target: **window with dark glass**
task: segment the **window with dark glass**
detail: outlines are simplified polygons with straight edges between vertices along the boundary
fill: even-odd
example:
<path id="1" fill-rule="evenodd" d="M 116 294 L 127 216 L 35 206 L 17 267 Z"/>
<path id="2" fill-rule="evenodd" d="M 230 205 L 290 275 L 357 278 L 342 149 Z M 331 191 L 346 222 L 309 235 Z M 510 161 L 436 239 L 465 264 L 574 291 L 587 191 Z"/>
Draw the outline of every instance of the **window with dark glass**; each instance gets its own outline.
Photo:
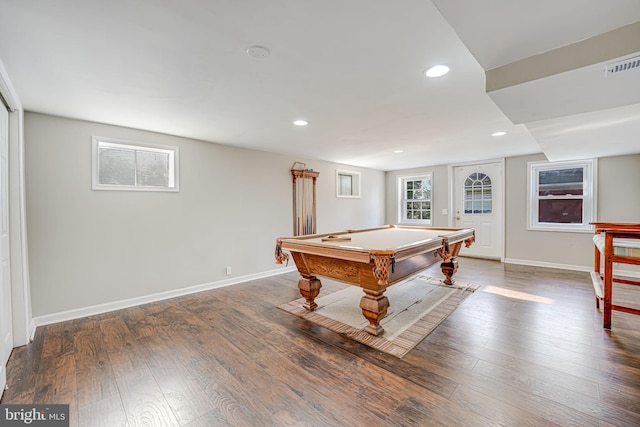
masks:
<path id="1" fill-rule="evenodd" d="M 567 168 L 569 169 L 548 170 L 538 171 L 538 222 L 543 223 L 583 223 L 584 187 L 584 172 L 583 168 Z"/>
<path id="2" fill-rule="evenodd" d="M 582 160 L 551 163 L 547 162 L 535 162 L 529 164 L 530 182 L 530 214 L 529 227 L 533 229 L 564 230 L 575 230 L 586 231 L 591 229 L 590 223 L 595 216 L 594 189 L 596 162 L 592 160 Z"/>

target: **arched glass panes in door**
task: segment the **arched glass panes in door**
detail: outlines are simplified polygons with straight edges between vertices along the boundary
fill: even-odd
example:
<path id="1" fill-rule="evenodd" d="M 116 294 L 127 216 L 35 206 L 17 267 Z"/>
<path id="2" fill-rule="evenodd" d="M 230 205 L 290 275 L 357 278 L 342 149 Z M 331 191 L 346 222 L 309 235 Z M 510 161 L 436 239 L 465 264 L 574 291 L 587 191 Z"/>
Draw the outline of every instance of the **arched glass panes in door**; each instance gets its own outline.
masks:
<path id="1" fill-rule="evenodd" d="M 491 214 L 493 201 L 492 194 L 492 182 L 490 177 L 484 173 L 474 172 L 465 179 L 464 188 L 464 210 L 465 214 Z"/>

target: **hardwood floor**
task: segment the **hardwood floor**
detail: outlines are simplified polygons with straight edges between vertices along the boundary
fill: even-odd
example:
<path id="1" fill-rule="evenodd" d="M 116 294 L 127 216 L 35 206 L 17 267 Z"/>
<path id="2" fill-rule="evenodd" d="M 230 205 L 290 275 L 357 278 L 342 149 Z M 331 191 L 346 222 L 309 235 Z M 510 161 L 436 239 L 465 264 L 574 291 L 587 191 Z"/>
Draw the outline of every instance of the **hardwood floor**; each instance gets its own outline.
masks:
<path id="1" fill-rule="evenodd" d="M 276 305 L 299 297 L 297 272 L 40 328 L 31 344 L 14 350 L 8 365 L 8 387 L 1 403 L 70 403 L 71 426 L 216 426 L 220 425 L 401 426 L 640 426 L 640 317 L 614 311 L 612 332 L 603 331 L 601 313 L 596 310 L 588 273 L 508 265 L 490 261 L 462 258 L 455 279 L 483 285 L 417 347 L 401 360 L 374 350 L 277 309 Z M 429 274 L 440 277 L 438 265 L 428 269 Z M 326 282 L 323 289 L 339 286 Z"/>

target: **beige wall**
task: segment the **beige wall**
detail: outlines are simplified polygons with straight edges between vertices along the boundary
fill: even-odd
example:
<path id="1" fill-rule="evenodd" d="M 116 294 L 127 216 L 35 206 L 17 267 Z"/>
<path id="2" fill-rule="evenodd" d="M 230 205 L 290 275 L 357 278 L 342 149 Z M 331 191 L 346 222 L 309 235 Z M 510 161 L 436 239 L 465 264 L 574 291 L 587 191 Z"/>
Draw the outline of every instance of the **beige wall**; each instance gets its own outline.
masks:
<path id="1" fill-rule="evenodd" d="M 625 222 L 640 223 L 640 154 L 603 158 L 599 159 L 598 206 L 598 220 L 602 222 Z"/>
<path id="2" fill-rule="evenodd" d="M 397 176 L 430 172 L 434 175 L 433 226 L 448 226 L 448 217 L 440 212 L 449 206 L 448 167 L 443 165 L 383 173 L 379 171 L 236 148 L 143 131 L 32 113 L 26 113 L 25 118 L 26 207 L 32 304 L 35 317 L 226 280 L 225 267 L 232 266 L 232 278 L 265 273 L 282 268 L 273 263 L 274 238 L 292 234 L 291 180 L 289 170 L 294 161 L 302 161 L 321 174 L 318 183 L 318 232 L 329 232 L 397 222 Z M 93 135 L 177 146 L 180 150 L 180 193 L 165 193 L 91 191 L 91 139 Z M 587 269 L 592 266 L 591 233 L 542 232 L 526 230 L 527 162 L 546 159 L 542 154 L 508 158 L 505 162 L 506 225 L 505 261 Z M 598 159 L 598 220 L 640 223 L 640 158 L 640 154 Z M 335 168 L 361 172 L 362 199 L 335 198 Z"/>
<path id="3" fill-rule="evenodd" d="M 581 267 L 588 269 L 592 267 L 593 259 L 592 233 L 577 233 L 534 231 L 526 230 L 528 214 L 526 210 L 527 184 L 527 162 L 545 160 L 544 155 L 509 157 L 506 162 L 506 261 L 516 261 L 521 260 Z M 602 158 L 598 159 L 597 184 L 597 207 L 596 220 L 606 222 L 631 222 L 640 223 L 640 162 L 640 154 Z"/>
<path id="4" fill-rule="evenodd" d="M 527 230 L 528 217 L 527 204 L 528 193 L 527 188 L 528 162 L 546 160 L 545 155 L 532 155 L 507 158 L 505 163 L 505 210 L 506 214 L 505 235 L 505 262 L 524 263 L 556 264 L 560 267 L 573 268 L 580 267 L 585 268 L 591 266 L 593 255 L 592 233 L 539 231 Z"/>
<path id="5" fill-rule="evenodd" d="M 398 189 L 398 177 L 407 176 L 419 175 L 432 172 L 432 225 L 438 227 L 444 227 L 448 226 L 448 215 L 442 215 L 442 209 L 448 209 L 449 200 L 448 179 L 448 168 L 446 165 L 434 166 L 395 171 L 386 172 L 386 221 L 389 225 L 398 223 L 398 210 L 397 201 L 399 196 Z"/>
<path id="6" fill-rule="evenodd" d="M 592 267 L 593 255 L 592 233 L 532 231 L 527 229 L 527 186 L 528 162 L 547 160 L 543 154 L 506 158 L 505 166 L 505 262 L 517 263 L 587 270 Z M 631 222 L 640 223 L 640 154 L 598 159 L 597 216 L 598 221 L 615 222 Z M 449 207 L 448 174 L 447 166 L 437 166 L 390 172 L 386 172 L 386 222 L 396 222 L 397 185 L 397 176 L 432 171 L 434 186 L 433 201 L 435 226 L 448 226 L 448 217 L 441 214 L 442 209 Z"/>
<path id="7" fill-rule="evenodd" d="M 305 161 L 308 167 L 320 172 L 318 183 L 318 232 L 380 225 L 384 223 L 384 172 L 237 148 L 115 126 L 67 119 L 28 112 L 25 117 L 26 194 L 29 258 L 33 317 L 57 313 L 225 280 L 225 266 L 232 266 L 232 277 L 252 275 L 282 268 L 274 263 L 273 252 L 276 237 L 292 235 L 292 191 L 290 169 L 294 161 Z M 105 137 L 176 146 L 180 148 L 180 193 L 152 192 L 98 191 L 91 190 L 91 138 L 95 135 Z M 335 168 L 342 168 L 362 173 L 362 199 L 336 199 L 335 194 Z"/>

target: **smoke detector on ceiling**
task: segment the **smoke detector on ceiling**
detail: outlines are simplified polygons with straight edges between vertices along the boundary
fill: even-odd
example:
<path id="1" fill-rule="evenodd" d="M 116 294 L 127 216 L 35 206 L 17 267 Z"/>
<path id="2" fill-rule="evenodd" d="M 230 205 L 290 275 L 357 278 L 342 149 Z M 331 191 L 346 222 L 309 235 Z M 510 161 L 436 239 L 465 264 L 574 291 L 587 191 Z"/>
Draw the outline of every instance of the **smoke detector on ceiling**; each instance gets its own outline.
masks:
<path id="1" fill-rule="evenodd" d="M 636 69 L 640 69 L 640 56 L 631 58 L 606 65 L 605 70 L 605 77 L 609 75 L 609 74 L 613 74 L 631 70 Z"/>

